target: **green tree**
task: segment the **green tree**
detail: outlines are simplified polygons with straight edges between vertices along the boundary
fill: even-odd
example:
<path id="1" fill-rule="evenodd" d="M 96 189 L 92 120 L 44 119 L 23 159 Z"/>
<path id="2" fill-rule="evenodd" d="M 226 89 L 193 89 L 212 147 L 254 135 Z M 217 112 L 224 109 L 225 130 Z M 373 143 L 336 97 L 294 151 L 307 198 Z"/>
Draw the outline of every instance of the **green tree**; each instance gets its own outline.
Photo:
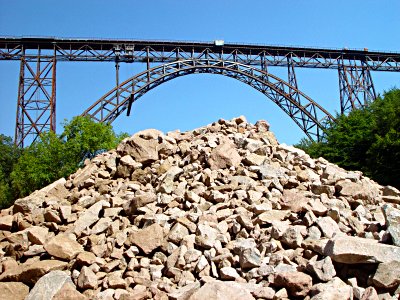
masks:
<path id="1" fill-rule="evenodd" d="M 13 198 L 13 191 L 11 186 L 11 182 L 10 175 L 17 161 L 21 151 L 13 143 L 12 138 L 4 135 L 0 134 L 0 188 L 0 208 L 4 208 L 9 206 L 12 202 Z"/>
<path id="2" fill-rule="evenodd" d="M 337 164 L 342 167 L 351 170 L 360 170 L 380 183 L 400 187 L 400 181 L 398 175 L 400 171 L 400 90 L 393 89 L 384 93 L 383 97 L 379 97 L 365 108 L 353 111 L 346 115 L 338 116 L 337 121 L 326 131 L 326 138 L 324 142 L 310 142 L 303 139 L 297 146 L 303 149 L 313 157 L 317 157 L 321 156 L 332 162 Z"/>
<path id="3" fill-rule="evenodd" d="M 62 177 L 68 176 L 82 166 L 85 159 L 90 159 L 99 153 L 114 148 L 126 134 L 117 136 L 110 125 L 95 122 L 89 118 L 80 116 L 74 118 L 69 122 L 65 122 L 63 134 L 59 135 L 51 132 L 42 134 L 40 139 L 25 149 L 14 168 L 11 174 L 12 183 L 18 197 L 25 196 L 34 191 L 41 188 Z"/>

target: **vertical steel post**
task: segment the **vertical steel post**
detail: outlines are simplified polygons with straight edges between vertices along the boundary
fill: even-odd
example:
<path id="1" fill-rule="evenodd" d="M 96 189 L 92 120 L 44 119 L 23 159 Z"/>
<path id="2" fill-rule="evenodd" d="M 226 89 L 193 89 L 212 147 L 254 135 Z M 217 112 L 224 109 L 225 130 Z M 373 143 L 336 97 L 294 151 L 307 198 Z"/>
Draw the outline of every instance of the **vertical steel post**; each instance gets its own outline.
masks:
<path id="1" fill-rule="evenodd" d="M 23 147 L 37 140 L 42 132 L 56 131 L 56 60 L 55 51 L 53 55 L 45 55 L 42 57 L 40 48 L 38 48 L 36 57 L 27 57 L 24 50 L 21 59 L 16 119 L 15 144 L 19 147 Z"/>
<path id="2" fill-rule="evenodd" d="M 288 77 L 289 89 L 289 93 L 294 100 L 298 103 L 300 103 L 300 97 L 298 93 L 298 87 L 297 80 L 295 72 L 295 69 L 292 57 L 291 56 L 287 58 L 288 66 Z"/>

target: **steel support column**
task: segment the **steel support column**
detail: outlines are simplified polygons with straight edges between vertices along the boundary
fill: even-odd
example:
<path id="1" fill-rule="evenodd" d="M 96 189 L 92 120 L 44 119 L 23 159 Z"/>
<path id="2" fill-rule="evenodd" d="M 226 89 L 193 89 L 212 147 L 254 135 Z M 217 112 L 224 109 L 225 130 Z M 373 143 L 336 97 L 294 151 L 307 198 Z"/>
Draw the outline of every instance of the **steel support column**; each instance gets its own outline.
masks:
<path id="1" fill-rule="evenodd" d="M 365 107 L 376 98 L 376 95 L 369 67 L 363 62 L 358 65 L 353 61 L 349 61 L 346 65 L 343 58 L 338 65 L 339 80 L 341 113 L 347 113 L 354 109 Z"/>
<path id="2" fill-rule="evenodd" d="M 15 138 L 15 144 L 19 147 L 33 143 L 43 132 L 56 131 L 56 60 L 55 56 L 41 56 L 40 49 L 38 49 L 38 54 L 36 59 L 27 59 L 24 53 L 21 58 L 20 65 L 20 73 L 17 106 Z"/>

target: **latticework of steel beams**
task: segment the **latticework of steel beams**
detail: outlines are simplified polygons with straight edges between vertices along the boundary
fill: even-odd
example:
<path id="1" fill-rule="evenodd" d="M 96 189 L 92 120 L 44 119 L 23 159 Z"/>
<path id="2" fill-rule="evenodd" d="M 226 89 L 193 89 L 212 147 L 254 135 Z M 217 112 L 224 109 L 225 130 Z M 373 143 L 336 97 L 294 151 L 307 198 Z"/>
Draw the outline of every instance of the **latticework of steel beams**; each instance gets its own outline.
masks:
<path id="1" fill-rule="evenodd" d="M 17 107 L 15 137 L 15 144 L 22 148 L 26 142 L 33 143 L 42 132 L 56 131 L 56 61 L 55 57 L 50 58 L 42 58 L 39 51 L 36 61 L 27 61 L 23 55 L 20 64 L 20 71 Z"/>
<path id="2" fill-rule="evenodd" d="M 145 63 L 147 68 L 144 72 L 147 78 L 141 78 L 141 74 L 134 76 L 137 80 L 144 81 L 148 84 L 141 94 L 131 93 L 136 99 L 147 90 L 163 82 L 150 77 L 156 74 L 149 72 L 162 64 L 167 67 L 181 61 L 190 61 L 195 64 L 199 62 L 210 61 L 251 67 L 251 72 L 257 73 L 256 80 L 250 76 L 241 80 L 264 93 L 284 110 L 306 133 L 309 137 L 320 138 L 320 132 L 314 132 L 311 128 L 322 129 L 329 118 L 321 119 L 310 117 L 317 116 L 318 106 L 307 103 L 303 106 L 295 72 L 295 68 L 314 68 L 337 69 L 339 74 L 341 112 L 346 113 L 353 109 L 363 107 L 376 97 L 370 71 L 381 71 L 400 72 L 400 53 L 360 50 L 273 46 L 229 43 L 166 41 L 151 41 L 119 39 L 84 39 L 13 37 L 0 37 L 0 60 L 21 60 L 21 67 L 16 128 L 16 143 L 21 147 L 29 135 L 34 141 L 41 132 L 55 129 L 55 63 L 61 61 L 86 61 L 115 62 L 117 87 L 114 91 L 116 99 L 102 106 L 95 118 L 104 120 L 97 115 L 108 115 L 108 104 L 116 102 L 118 108 L 114 115 L 119 115 L 121 109 L 126 110 L 121 105 L 127 98 L 123 97 L 123 84 L 119 85 L 118 69 L 120 63 Z M 288 95 L 279 94 L 273 95 L 265 91 L 274 88 L 268 84 L 272 77 L 267 71 L 269 66 L 284 66 L 288 68 L 288 82 L 278 81 L 275 87 L 283 86 L 282 91 Z M 238 79 L 239 75 L 231 70 L 197 65 L 195 69 L 190 69 L 195 73 L 215 73 Z M 187 75 L 188 69 L 184 68 L 172 76 L 160 77 L 168 80 L 181 74 Z M 288 101 L 284 106 L 277 95 L 281 96 Z M 108 93 L 102 99 L 106 101 Z M 264 88 L 257 87 L 260 83 Z M 312 127 L 308 122 L 314 122 Z M 138 88 L 135 84 L 131 88 Z"/>
<path id="3" fill-rule="evenodd" d="M 353 66 L 344 63 L 338 68 L 339 78 L 340 97 L 341 107 L 341 114 L 347 113 L 354 109 L 358 109 L 366 106 L 373 101 L 376 97 L 376 95 L 369 67 L 365 64 L 358 65 L 354 64 Z"/>

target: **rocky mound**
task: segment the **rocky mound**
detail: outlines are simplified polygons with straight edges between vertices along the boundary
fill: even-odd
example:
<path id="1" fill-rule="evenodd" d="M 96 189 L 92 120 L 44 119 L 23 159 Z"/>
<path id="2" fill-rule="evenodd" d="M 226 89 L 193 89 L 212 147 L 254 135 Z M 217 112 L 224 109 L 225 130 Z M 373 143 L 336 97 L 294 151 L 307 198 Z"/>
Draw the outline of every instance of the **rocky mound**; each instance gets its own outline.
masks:
<path id="1" fill-rule="evenodd" d="M 242 116 L 230 121 L 221 120 L 208 126 L 184 133 L 172 132 L 165 135 L 157 130 L 145 130 L 123 141 L 116 150 L 101 154 L 66 180 L 62 179 L 27 197 L 16 201 L 14 206 L 0 213 L 0 299 L 191 299 L 284 299 L 288 298 L 337 299 L 396 299 L 400 293 L 400 192 L 392 187 L 382 187 L 358 172 L 348 172 L 322 159 L 313 160 L 301 150 L 278 143 L 265 120 L 250 125 Z"/>

